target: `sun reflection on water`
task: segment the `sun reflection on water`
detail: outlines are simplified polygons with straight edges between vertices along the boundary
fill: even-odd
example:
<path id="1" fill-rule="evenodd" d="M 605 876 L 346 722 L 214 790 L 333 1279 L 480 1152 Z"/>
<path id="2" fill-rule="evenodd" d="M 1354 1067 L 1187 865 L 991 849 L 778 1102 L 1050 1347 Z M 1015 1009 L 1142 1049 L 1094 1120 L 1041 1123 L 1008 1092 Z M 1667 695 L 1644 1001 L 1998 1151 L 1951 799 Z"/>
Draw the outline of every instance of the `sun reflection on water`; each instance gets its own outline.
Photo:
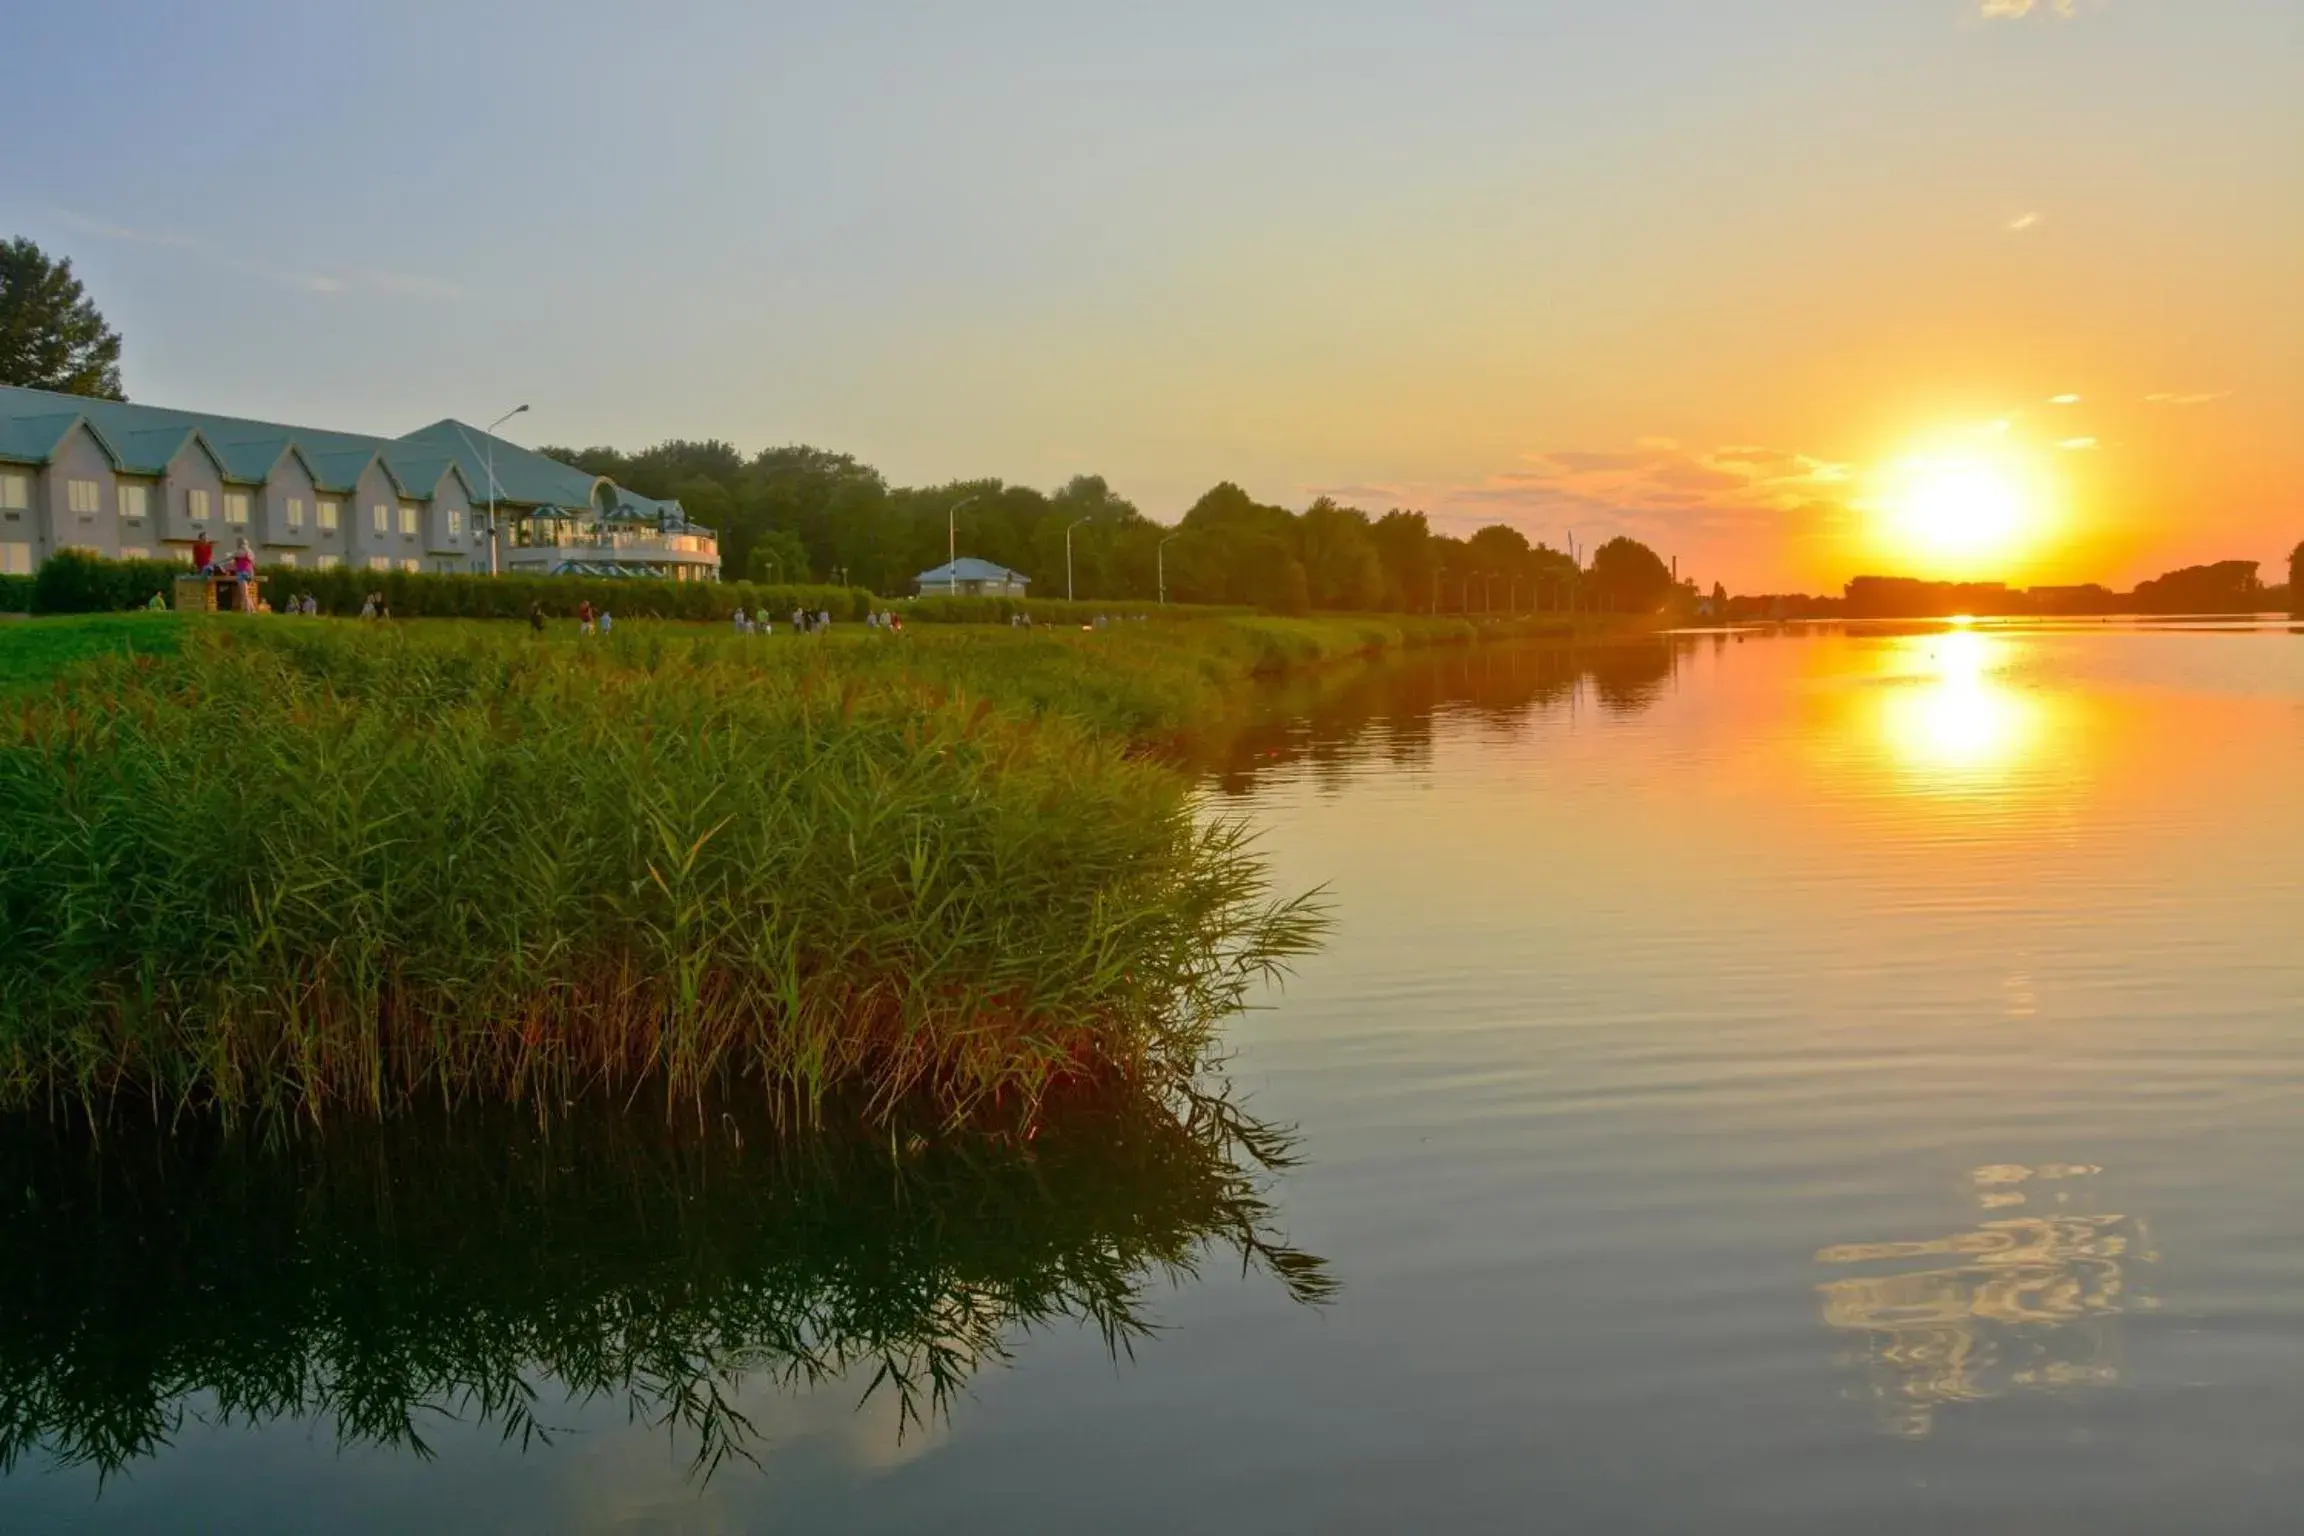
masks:
<path id="1" fill-rule="evenodd" d="M 1921 778 L 1953 788 L 1996 780 L 2034 752 L 2045 729 L 2045 708 L 2038 696 L 2009 684 L 2003 675 L 2012 658 L 2009 641 L 1973 628 L 1957 627 L 1944 632 L 1903 638 L 1892 653 L 1880 709 L 1880 732 L 1894 762 Z"/>

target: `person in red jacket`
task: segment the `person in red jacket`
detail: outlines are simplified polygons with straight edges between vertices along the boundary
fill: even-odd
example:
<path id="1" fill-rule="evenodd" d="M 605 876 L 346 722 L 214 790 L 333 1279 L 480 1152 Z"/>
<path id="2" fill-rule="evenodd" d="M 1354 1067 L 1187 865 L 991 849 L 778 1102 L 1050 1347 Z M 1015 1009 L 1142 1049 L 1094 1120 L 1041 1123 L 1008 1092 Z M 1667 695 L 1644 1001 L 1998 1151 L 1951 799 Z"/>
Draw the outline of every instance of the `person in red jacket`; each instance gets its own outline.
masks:
<path id="1" fill-rule="evenodd" d="M 195 538 L 192 558 L 194 571 L 201 574 L 208 574 L 213 567 L 215 548 L 213 541 L 203 535 Z"/>

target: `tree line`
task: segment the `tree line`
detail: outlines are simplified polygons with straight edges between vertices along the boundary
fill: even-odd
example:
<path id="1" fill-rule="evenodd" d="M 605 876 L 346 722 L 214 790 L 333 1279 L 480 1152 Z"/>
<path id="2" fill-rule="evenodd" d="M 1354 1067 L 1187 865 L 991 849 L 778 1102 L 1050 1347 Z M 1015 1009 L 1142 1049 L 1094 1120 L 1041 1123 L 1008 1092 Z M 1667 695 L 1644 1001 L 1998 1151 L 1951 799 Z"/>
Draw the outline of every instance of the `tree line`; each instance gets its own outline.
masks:
<path id="1" fill-rule="evenodd" d="M 1259 502 L 1229 481 L 1213 487 L 1173 526 L 1152 521 L 1099 475 L 1079 475 L 1052 492 L 991 478 L 903 488 L 852 456 L 806 446 L 773 447 L 747 457 L 725 441 L 671 440 L 636 454 L 600 447 L 537 450 L 649 496 L 677 498 L 695 519 L 719 531 L 724 576 L 759 581 L 823 580 L 903 594 L 917 574 L 945 563 L 948 548 L 1025 573 L 1036 597 L 1066 596 L 1069 533 L 1071 586 L 1081 599 L 1152 602 L 1163 594 L 1173 602 L 1254 606 L 1287 614 L 1319 610 L 1483 613 L 1578 607 L 1642 613 L 1661 607 L 1676 587 L 1667 563 L 1639 542 L 1621 537 L 1600 546 L 1587 566 L 1502 524 L 1460 538 L 1433 530 L 1422 512 L 1394 509 L 1375 516 L 1323 496 L 1301 511 Z"/>

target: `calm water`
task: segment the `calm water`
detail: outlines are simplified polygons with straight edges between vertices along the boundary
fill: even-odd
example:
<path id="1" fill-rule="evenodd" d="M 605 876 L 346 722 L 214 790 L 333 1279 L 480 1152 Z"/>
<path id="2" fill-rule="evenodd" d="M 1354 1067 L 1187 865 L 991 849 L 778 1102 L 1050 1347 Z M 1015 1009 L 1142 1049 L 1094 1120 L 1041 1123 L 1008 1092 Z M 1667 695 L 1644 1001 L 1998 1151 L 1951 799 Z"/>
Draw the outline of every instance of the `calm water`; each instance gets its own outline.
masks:
<path id="1" fill-rule="evenodd" d="M 2304 1513 L 2304 640 L 2283 631 L 2086 628 L 1715 636 L 1577 655 L 1528 647 L 1422 660 L 1290 696 L 1210 774 L 1224 805 L 1263 825 L 1284 886 L 1328 885 L 1338 931 L 1274 1005 L 1238 1024 L 1235 1102 L 1296 1129 L 1294 1168 L 1248 1178 L 1233 1130 L 1126 1122 L 1058 1132 L 1033 1156 L 928 1146 L 767 1158 L 732 1125 L 700 1146 L 602 1127 L 546 1145 L 488 1130 L 394 1138 L 299 1162 L 119 1149 L 99 1167 L 39 1145 L 12 1147 L 0 1220 L 0 1432 L 16 1457 L 0 1494 L 4 1530 L 1843 1531 L 2290 1530 Z"/>

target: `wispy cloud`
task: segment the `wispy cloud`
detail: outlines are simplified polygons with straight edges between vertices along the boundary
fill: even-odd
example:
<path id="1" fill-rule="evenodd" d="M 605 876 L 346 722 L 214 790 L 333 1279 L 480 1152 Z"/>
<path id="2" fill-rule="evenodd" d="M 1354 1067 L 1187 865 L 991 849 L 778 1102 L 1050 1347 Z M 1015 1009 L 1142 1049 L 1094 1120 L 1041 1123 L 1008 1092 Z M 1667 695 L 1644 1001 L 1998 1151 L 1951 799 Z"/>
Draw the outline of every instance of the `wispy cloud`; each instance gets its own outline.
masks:
<path id="1" fill-rule="evenodd" d="M 2099 440 L 2092 436 L 2082 436 L 2063 440 L 2057 446 L 2064 451 L 2087 451 L 2099 447 Z"/>
<path id="2" fill-rule="evenodd" d="M 1315 487 L 1311 491 L 1367 508 L 1421 507 L 1438 530 L 1463 535 L 1487 523 L 1506 522 L 1539 541 L 1563 548 L 1572 529 L 1580 546 L 1589 549 L 1619 533 L 1695 556 L 1707 549 L 1714 560 L 1734 560 L 1736 551 L 1777 546 L 1766 534 L 1795 537 L 1846 516 L 1853 466 L 1793 449 L 1743 443 L 1696 451 L 1666 438 L 1644 438 L 1630 450 L 1547 450 L 1524 454 L 1520 466 L 1473 481 Z"/>
<path id="3" fill-rule="evenodd" d="M 2067 20 L 2075 19 L 2083 7 L 2083 0 L 1980 0 L 1978 15 L 1987 20 L 2018 20 L 2037 14 Z"/>
<path id="4" fill-rule="evenodd" d="M 2026 233 L 2040 226 L 2044 218 L 2039 212 L 2025 212 L 2009 220 L 2004 226 L 2007 232 L 2015 234 Z"/>
<path id="5" fill-rule="evenodd" d="M 110 223 L 65 211 L 54 215 L 66 227 L 98 238 L 185 252 L 215 266 L 320 297 L 359 293 L 451 302 L 466 297 L 466 292 L 451 283 L 419 276 L 362 268 L 328 272 L 286 268 L 249 260 L 237 251 L 206 238 L 174 231 L 152 230 Z"/>
<path id="6" fill-rule="evenodd" d="M 2082 403 L 2083 397 L 2076 393 L 2066 393 L 2050 397 L 2049 404 L 2060 406 L 2070 406 Z"/>
<path id="7" fill-rule="evenodd" d="M 2209 404 L 2229 397 L 2230 391 L 2199 393 L 2153 393 L 2144 397 L 2147 403 L 2186 407 Z"/>

